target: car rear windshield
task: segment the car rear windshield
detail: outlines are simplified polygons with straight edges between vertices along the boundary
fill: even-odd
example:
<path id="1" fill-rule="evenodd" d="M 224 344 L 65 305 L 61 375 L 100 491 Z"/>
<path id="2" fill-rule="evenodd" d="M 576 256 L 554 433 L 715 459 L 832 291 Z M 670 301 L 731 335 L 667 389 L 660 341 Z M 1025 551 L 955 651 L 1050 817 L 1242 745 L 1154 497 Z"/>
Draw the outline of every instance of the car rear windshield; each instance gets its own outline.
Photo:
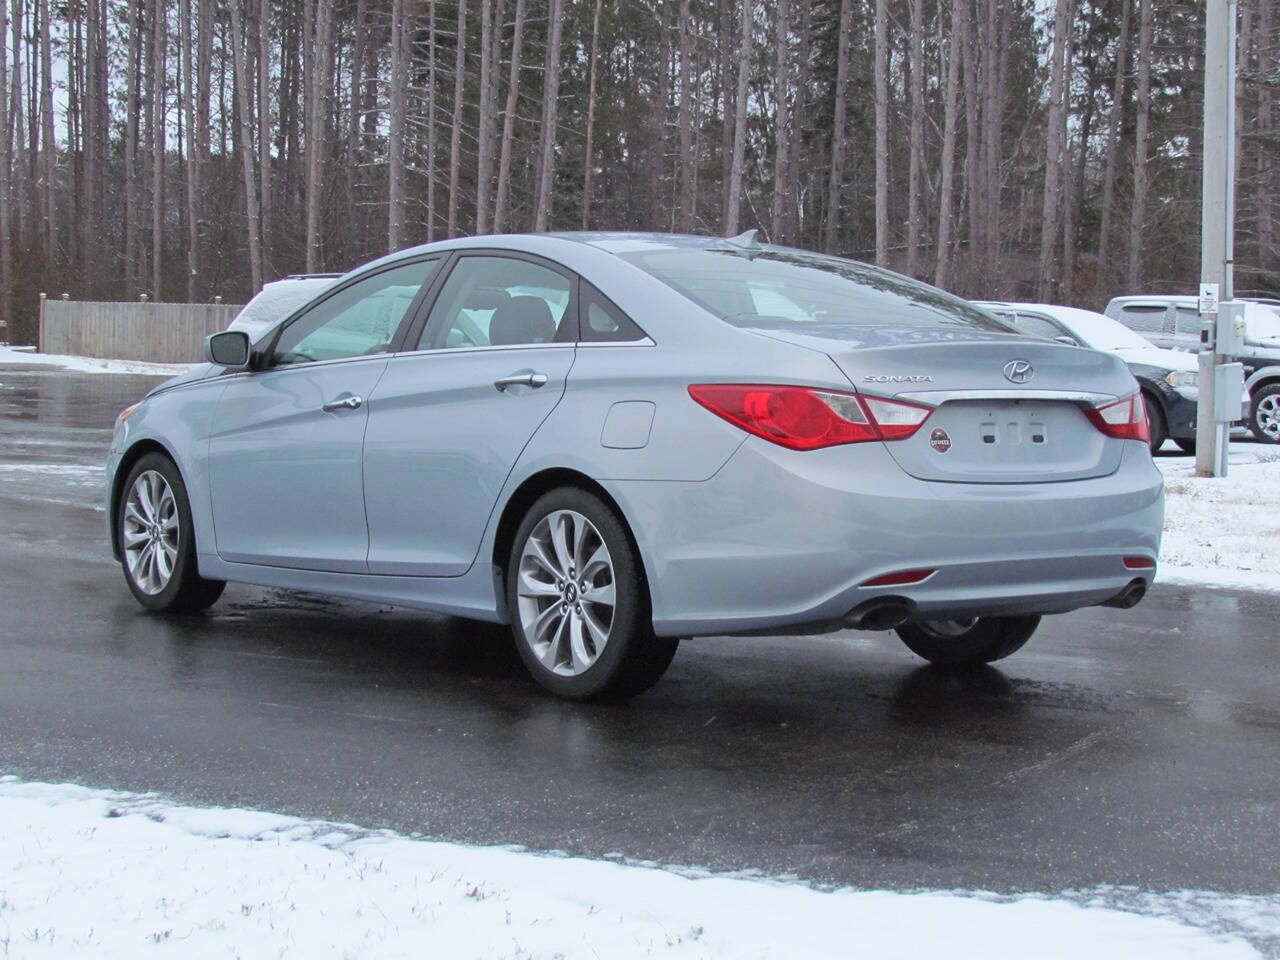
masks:
<path id="1" fill-rule="evenodd" d="M 1003 333 L 1019 333 L 997 318 L 938 289 L 885 270 L 852 261 L 782 249 L 739 250 L 727 248 L 666 249 L 624 252 L 621 256 L 728 323 L 740 327 L 765 328 L 842 325 L 875 327 L 957 327 Z"/>

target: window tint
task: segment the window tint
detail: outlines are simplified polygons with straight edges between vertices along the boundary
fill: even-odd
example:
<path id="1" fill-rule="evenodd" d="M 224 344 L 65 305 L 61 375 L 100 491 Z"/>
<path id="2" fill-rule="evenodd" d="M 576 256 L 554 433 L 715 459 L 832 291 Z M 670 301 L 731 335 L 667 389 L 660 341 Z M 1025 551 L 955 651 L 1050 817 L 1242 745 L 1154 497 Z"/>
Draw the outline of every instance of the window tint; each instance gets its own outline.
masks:
<path id="1" fill-rule="evenodd" d="M 1070 337 L 1072 341 L 1078 343 L 1078 338 L 1060 325 L 1050 319 L 1036 315 L 1020 313 L 1012 315 L 1000 314 L 1006 319 L 1011 320 L 1014 326 L 1021 331 L 1033 336 L 1051 340 L 1061 337 Z"/>
<path id="2" fill-rule="evenodd" d="M 1166 307 L 1154 305 L 1125 305 L 1123 309 L 1120 319 L 1127 326 L 1134 330 L 1142 332 L 1162 332 L 1164 328 Z"/>
<path id="3" fill-rule="evenodd" d="M 497 256 L 464 256 L 457 262 L 436 299 L 418 349 L 459 348 L 545 343 L 560 340 L 571 341 L 576 333 L 571 322 L 565 323 L 572 297 L 572 282 L 566 277 L 548 268 L 529 261 Z"/>
<path id="4" fill-rule="evenodd" d="M 710 247 L 635 251 L 618 254 L 696 303 L 735 326 L 761 328 L 790 328 L 798 326 L 835 326 L 958 327 L 1008 333 L 1012 328 L 988 313 L 938 289 L 879 268 L 852 261 L 782 249 L 747 250 Z"/>
<path id="5" fill-rule="evenodd" d="M 438 266 L 439 259 L 415 262 L 383 271 L 353 284 L 319 303 L 285 328 L 277 341 L 272 359 L 273 364 L 282 365 L 376 354 L 387 350 L 420 289 Z"/>
<path id="6" fill-rule="evenodd" d="M 1202 325 L 1202 321 L 1197 308 L 1178 306 L 1176 310 L 1175 320 L 1176 324 L 1176 333 L 1181 334 L 1189 334 L 1198 336 Z"/>
<path id="7" fill-rule="evenodd" d="M 585 281 L 581 281 L 582 301 L 582 328 L 579 339 L 584 342 L 631 342 L 644 339 L 646 335 L 634 322 L 606 297 Z"/>

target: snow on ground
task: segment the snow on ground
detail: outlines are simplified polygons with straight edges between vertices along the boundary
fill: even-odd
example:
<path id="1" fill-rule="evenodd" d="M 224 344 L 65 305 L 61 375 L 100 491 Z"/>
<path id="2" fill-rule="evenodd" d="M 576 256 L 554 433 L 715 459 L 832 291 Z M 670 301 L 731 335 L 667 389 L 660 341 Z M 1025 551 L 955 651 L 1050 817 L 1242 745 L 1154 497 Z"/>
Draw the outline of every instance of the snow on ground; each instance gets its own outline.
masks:
<path id="1" fill-rule="evenodd" d="M 0 777 L 0 956 L 80 956 L 134 958 L 149 950 L 159 956 L 532 958 L 739 957 L 983 958 L 1087 958 L 1242 960 L 1262 955 L 1244 939 L 1220 933 L 1223 923 L 1264 943 L 1280 924 L 1280 898 L 1230 897 L 1199 893 L 1154 896 L 1138 913 L 1117 909 L 1114 890 L 1061 898 L 813 889 L 800 884 L 533 854 L 510 848 L 473 848 L 252 811 L 182 807 L 154 797 L 25 782 Z"/>
<path id="2" fill-rule="evenodd" d="M 25 365 L 55 366 L 78 372 L 91 373 L 162 375 L 170 376 L 186 372 L 196 364 L 166 364 L 129 360 L 109 359 L 37 353 L 32 347 L 17 347 L 0 345 L 0 367 L 7 365 Z"/>
<path id="3" fill-rule="evenodd" d="M 1194 457 L 1155 458 L 1165 478 L 1166 510 L 1158 580 L 1280 591 L 1280 447 L 1244 442 L 1232 442 L 1226 478 L 1196 478 Z"/>

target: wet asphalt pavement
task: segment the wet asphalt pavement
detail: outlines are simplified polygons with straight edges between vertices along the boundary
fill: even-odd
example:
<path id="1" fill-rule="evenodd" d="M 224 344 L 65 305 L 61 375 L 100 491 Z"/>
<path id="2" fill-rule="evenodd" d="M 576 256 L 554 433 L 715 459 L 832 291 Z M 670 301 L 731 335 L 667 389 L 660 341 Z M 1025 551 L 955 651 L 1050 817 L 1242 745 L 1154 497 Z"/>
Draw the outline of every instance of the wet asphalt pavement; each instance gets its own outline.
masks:
<path id="1" fill-rule="evenodd" d="M 235 585 L 204 617 L 169 619 L 144 613 L 131 598 L 104 539 L 101 463 L 114 415 L 155 381 L 145 378 L 0 368 L 0 774 L 162 793 L 182 802 L 262 808 L 448 839 L 789 875 L 822 884 L 1053 891 L 1107 884 L 1274 894 L 1280 887 L 1280 595 L 1158 586 L 1135 611 L 1093 609 L 1047 619 L 1028 647 L 996 668 L 960 679 L 925 668 L 892 635 L 849 632 L 816 637 L 722 638 L 685 642 L 664 682 L 644 696 L 618 706 L 571 705 L 548 698 L 523 677 L 504 630 L 430 615 Z"/>

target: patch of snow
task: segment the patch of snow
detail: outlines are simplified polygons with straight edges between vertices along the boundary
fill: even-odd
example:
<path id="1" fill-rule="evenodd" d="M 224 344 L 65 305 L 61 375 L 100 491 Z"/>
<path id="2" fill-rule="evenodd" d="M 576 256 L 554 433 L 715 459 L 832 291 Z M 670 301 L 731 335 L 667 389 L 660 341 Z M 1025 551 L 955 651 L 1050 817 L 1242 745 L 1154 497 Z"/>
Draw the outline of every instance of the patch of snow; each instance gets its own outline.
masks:
<path id="1" fill-rule="evenodd" d="M 1250 443 L 1232 443 L 1229 452 L 1228 475 L 1224 478 L 1196 478 L 1194 457 L 1159 457 L 1155 461 L 1165 477 L 1166 510 L 1158 581 L 1280 591 L 1280 513 L 1277 509 L 1277 492 L 1280 488 L 1280 447 Z"/>
<path id="2" fill-rule="evenodd" d="M 37 353 L 32 348 L 0 346 L 0 366 L 13 365 L 31 366 L 35 365 L 59 367 L 76 372 L 95 373 L 155 375 L 170 376 L 187 372 L 198 364 L 153 363 L 131 360 L 109 359 Z"/>
<path id="3" fill-rule="evenodd" d="M 187 808 L 142 795 L 25 782 L 0 778 L 0 954 L 132 958 L 157 945 L 178 956 L 564 957 L 873 957 L 883 960 L 938 955 L 954 960 L 1002 957 L 1251 960 L 1262 956 L 1249 942 L 1223 933 L 1212 918 L 1189 926 L 1164 898 L 1146 905 L 1148 916 L 1117 907 L 1126 891 L 1059 898 L 815 889 L 797 884 L 667 871 L 618 863 L 539 855 L 508 848 L 475 848 L 254 811 Z M 1231 897 L 1236 922 L 1268 923 L 1278 912 L 1275 898 Z M 1217 895 L 1183 894 L 1193 916 Z"/>

